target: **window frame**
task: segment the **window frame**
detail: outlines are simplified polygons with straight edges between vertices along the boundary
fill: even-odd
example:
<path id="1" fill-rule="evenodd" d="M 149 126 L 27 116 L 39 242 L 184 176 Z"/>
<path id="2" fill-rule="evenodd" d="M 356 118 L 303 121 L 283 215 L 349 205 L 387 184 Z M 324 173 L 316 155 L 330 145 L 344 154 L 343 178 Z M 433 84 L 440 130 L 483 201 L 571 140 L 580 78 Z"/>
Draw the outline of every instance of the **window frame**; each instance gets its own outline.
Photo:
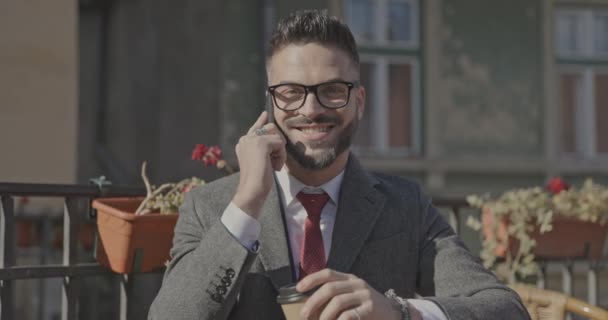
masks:
<path id="1" fill-rule="evenodd" d="M 375 147 L 354 146 L 354 150 L 364 155 L 369 154 L 379 154 L 391 157 L 416 156 L 421 154 L 422 148 L 422 132 L 421 79 L 420 75 L 421 71 L 419 58 L 412 56 L 403 56 L 372 54 L 363 53 L 360 59 L 360 63 L 368 63 L 374 66 L 373 71 L 370 75 L 371 82 L 375 88 L 366 88 L 367 92 L 365 116 L 370 117 L 370 127 L 375 129 L 370 131 L 370 144 Z M 389 114 L 389 104 L 390 88 L 388 76 L 390 65 L 411 65 L 411 89 L 412 94 L 410 98 L 411 112 L 410 126 L 411 142 L 411 147 L 390 147 Z M 378 130 L 375 128 L 383 128 L 383 130 Z M 371 91 L 375 94 L 370 95 Z"/>
<path id="2" fill-rule="evenodd" d="M 367 0 L 375 7 L 373 21 L 376 24 L 372 26 L 372 41 L 368 40 L 360 39 L 355 33 L 355 37 L 359 47 L 378 47 L 394 49 L 411 49 L 418 50 L 420 46 L 419 36 L 420 34 L 420 0 Z M 391 1 L 409 3 L 412 9 L 412 18 L 410 21 L 410 29 L 412 32 L 410 41 L 397 41 L 388 39 L 388 32 L 386 27 L 388 23 L 388 2 Z M 345 20 L 352 24 L 352 7 L 349 0 L 344 0 L 344 6 Z M 379 20 L 383 23 L 378 23 Z"/>
<path id="3" fill-rule="evenodd" d="M 608 50 L 605 52 L 597 52 L 595 46 L 595 22 L 597 16 L 606 16 L 608 19 L 608 8 L 603 8 L 599 10 L 594 10 L 593 8 L 579 7 L 564 7 L 555 9 L 554 16 L 553 33 L 555 44 L 554 48 L 557 59 L 566 61 L 573 60 L 593 61 L 600 60 L 608 60 Z M 575 52 L 561 52 L 559 46 L 560 40 L 560 35 L 558 32 L 559 17 L 566 14 L 575 16 L 582 21 L 578 21 L 582 25 L 575 31 L 575 37 L 581 39 L 581 47 Z"/>
<path id="4" fill-rule="evenodd" d="M 360 53 L 360 63 L 370 63 L 373 67 L 369 77 L 372 88 L 367 88 L 366 108 L 365 116 L 370 118 L 369 146 L 364 146 L 353 144 L 353 151 L 364 156 L 378 156 L 391 158 L 421 156 L 423 149 L 423 145 L 422 74 L 421 19 L 421 0 L 369 0 L 372 6 L 375 6 L 372 30 L 373 37 L 371 41 L 363 41 L 355 35 Z M 390 147 L 389 111 L 390 89 L 389 82 L 389 68 L 390 64 L 403 65 L 410 65 L 411 73 L 410 121 L 409 126 L 411 139 L 409 147 Z M 388 15 L 387 8 L 390 1 L 409 3 L 411 7 L 412 16 L 410 20 L 411 41 L 388 41 Z M 345 16 L 345 21 L 351 25 L 352 21 L 351 0 L 342 0 L 342 12 Z"/>
<path id="5" fill-rule="evenodd" d="M 597 17 L 599 16 L 603 16 L 607 21 L 608 23 L 608 8 L 604 8 L 606 9 L 603 9 L 598 12 L 594 12 L 592 25 L 593 25 L 594 32 L 594 36 L 596 35 L 595 32 L 595 22 Z M 607 44 L 606 42 L 607 47 L 605 51 L 596 53 L 597 57 L 600 59 L 608 59 L 608 30 L 605 30 L 607 39 L 606 38 Z M 595 50 L 595 37 L 592 38 L 594 48 Z"/>
<path id="6" fill-rule="evenodd" d="M 599 152 L 598 148 L 596 118 L 596 103 L 595 78 L 597 74 L 608 74 L 608 52 L 597 52 L 595 46 L 595 22 L 597 16 L 608 16 L 608 7 L 601 8 L 585 6 L 563 6 L 555 9 L 553 13 L 553 38 L 555 43 L 553 47 L 556 67 L 556 78 L 557 92 L 561 92 L 561 82 L 564 74 L 574 74 L 579 76 L 581 80 L 581 91 L 576 95 L 575 100 L 573 125 L 574 133 L 574 152 L 564 150 L 564 141 L 560 138 L 559 152 L 564 157 L 574 159 L 578 158 L 598 160 L 608 159 L 608 152 Z M 581 39 L 581 48 L 576 52 L 561 52 L 559 44 L 560 35 L 558 32 L 559 16 L 563 14 L 571 14 L 577 16 L 581 25 L 574 36 Z M 559 131 L 560 137 L 564 132 L 562 115 L 565 106 L 560 93 L 558 97 L 559 115 Z"/>

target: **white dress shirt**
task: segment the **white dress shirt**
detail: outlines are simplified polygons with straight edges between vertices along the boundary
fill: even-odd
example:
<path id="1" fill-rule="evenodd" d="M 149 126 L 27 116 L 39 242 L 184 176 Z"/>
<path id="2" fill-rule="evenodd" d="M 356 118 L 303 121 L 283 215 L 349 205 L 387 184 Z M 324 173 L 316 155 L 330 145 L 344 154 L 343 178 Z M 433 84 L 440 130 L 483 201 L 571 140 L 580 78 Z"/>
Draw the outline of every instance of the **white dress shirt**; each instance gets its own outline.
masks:
<path id="1" fill-rule="evenodd" d="M 327 261 L 330 251 L 334 224 L 338 207 L 338 200 L 343 177 L 344 171 L 326 183 L 318 187 L 311 187 L 307 186 L 288 173 L 286 167 L 276 173 L 285 209 L 285 217 L 294 267 L 300 264 L 300 250 L 304 235 L 304 227 L 307 214 L 305 209 L 296 197 L 299 192 L 312 193 L 327 193 L 330 199 L 321 211 L 320 225 L 324 246 L 325 256 Z M 261 231 L 260 223 L 231 202 L 222 215 L 221 221 L 230 233 L 246 248 L 250 249 L 258 239 Z M 421 299 L 407 299 L 413 306 L 420 311 L 424 320 L 447 320 L 446 316 L 434 302 Z M 295 268 L 296 276 L 300 268 Z"/>

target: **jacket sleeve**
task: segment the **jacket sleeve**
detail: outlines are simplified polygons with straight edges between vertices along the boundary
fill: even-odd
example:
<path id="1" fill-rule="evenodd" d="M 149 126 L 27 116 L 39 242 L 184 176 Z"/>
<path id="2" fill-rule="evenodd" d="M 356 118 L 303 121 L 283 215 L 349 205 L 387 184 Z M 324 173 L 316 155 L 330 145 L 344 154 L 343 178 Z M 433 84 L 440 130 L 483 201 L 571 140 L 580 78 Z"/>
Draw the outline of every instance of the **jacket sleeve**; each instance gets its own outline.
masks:
<path id="1" fill-rule="evenodd" d="M 418 292 L 424 296 L 431 296 L 427 299 L 436 302 L 450 320 L 495 319 L 513 320 L 530 318 L 518 295 L 502 283 L 480 263 L 479 259 L 472 255 L 452 229 L 432 205 L 430 199 L 421 196 L 422 225 L 418 282 Z"/>
<path id="2" fill-rule="evenodd" d="M 226 319 L 235 303 L 245 277 L 257 254 L 246 249 L 231 235 L 217 217 L 206 229 L 198 216 L 208 216 L 219 217 L 221 213 L 204 212 L 209 208 L 204 208 L 202 203 L 195 201 L 194 192 L 187 193 L 183 204 L 180 209 L 180 215 L 177 222 L 171 252 L 171 260 L 167 267 L 161 288 L 150 308 L 148 316 L 148 320 L 213 319 Z"/>

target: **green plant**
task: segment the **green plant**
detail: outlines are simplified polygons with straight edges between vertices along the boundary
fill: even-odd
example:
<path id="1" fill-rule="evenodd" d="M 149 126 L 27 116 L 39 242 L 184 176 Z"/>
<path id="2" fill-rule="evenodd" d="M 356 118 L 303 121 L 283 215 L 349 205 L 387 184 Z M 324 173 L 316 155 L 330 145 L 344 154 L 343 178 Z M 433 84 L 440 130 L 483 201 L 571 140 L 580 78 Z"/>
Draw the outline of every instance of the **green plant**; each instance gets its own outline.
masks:
<path id="1" fill-rule="evenodd" d="M 140 215 L 153 212 L 159 212 L 162 214 L 176 214 L 184 199 L 184 195 L 193 188 L 206 183 L 202 179 L 195 177 L 184 179 L 176 183 L 167 183 L 157 186 L 151 184 L 146 172 L 146 162 L 142 162 L 141 175 L 146 187 L 146 196 L 137 209 L 135 214 Z M 220 148 L 216 146 L 208 147 L 202 144 L 197 144 L 192 153 L 192 160 L 199 161 L 206 166 L 214 165 L 219 170 L 223 170 L 226 174 L 230 174 L 234 172 L 232 168 L 222 157 L 222 152 Z"/>
<path id="2" fill-rule="evenodd" d="M 539 233 L 552 232 L 554 218 L 558 216 L 604 224 L 608 221 L 608 188 L 595 183 L 590 179 L 586 180 L 581 188 L 571 188 L 560 178 L 553 178 L 545 189 L 538 187 L 508 190 L 497 198 L 487 196 L 471 195 L 467 197 L 468 203 L 473 207 L 481 209 L 486 219 L 486 227 L 480 220 L 470 216 L 467 222 L 468 226 L 477 231 L 484 230 L 486 234 L 483 240 L 480 256 L 487 268 L 491 268 L 501 279 L 512 282 L 519 277 L 524 277 L 536 274 L 538 268 L 533 251 L 537 243 L 530 235 L 536 229 Z M 509 237 L 515 239 L 518 244 L 517 250 L 510 247 L 513 243 L 509 241 Z M 497 256 L 503 255 L 505 259 L 499 261 Z"/>

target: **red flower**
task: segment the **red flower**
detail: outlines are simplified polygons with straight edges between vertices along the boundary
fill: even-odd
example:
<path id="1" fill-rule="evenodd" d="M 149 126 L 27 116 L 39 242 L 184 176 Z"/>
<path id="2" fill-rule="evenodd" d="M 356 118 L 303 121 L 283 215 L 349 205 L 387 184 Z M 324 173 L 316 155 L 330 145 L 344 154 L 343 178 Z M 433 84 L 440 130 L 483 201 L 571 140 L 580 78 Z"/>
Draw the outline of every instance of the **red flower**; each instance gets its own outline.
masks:
<path id="1" fill-rule="evenodd" d="M 196 144 L 196 145 L 193 151 L 192 152 L 192 160 L 202 160 L 208 150 L 208 147 L 203 144 Z"/>
<path id="2" fill-rule="evenodd" d="M 550 180 L 547 185 L 546 188 L 549 192 L 553 194 L 557 194 L 561 192 L 562 191 L 567 190 L 571 187 L 560 177 L 555 177 Z"/>
<path id="3" fill-rule="evenodd" d="M 213 154 L 216 158 L 221 159 L 222 153 L 221 149 L 217 146 L 213 146 L 209 148 L 208 152 Z"/>
<path id="4" fill-rule="evenodd" d="M 203 159 L 203 162 L 205 166 L 214 165 L 216 165 L 218 161 L 218 160 L 215 156 L 207 154 Z"/>
<path id="5" fill-rule="evenodd" d="M 214 146 L 208 147 L 203 144 L 197 144 L 195 148 L 192 153 L 192 160 L 202 161 L 205 166 L 213 165 L 213 166 L 217 165 L 218 161 L 222 159 L 222 151 L 218 146 Z"/>

